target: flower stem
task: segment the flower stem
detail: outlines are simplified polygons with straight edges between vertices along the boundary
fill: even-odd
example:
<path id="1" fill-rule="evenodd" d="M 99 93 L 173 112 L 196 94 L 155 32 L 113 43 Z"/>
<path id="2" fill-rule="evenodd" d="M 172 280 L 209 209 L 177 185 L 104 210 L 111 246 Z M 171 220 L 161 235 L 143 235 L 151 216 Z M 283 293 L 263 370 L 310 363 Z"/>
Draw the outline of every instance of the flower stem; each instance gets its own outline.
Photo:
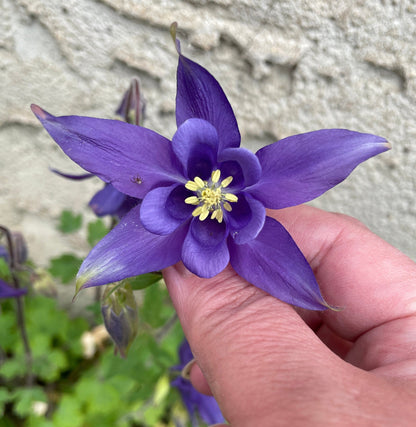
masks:
<path id="1" fill-rule="evenodd" d="M 20 296 L 16 298 L 17 311 L 16 311 L 17 323 L 23 343 L 27 368 L 26 383 L 29 386 L 33 384 L 34 378 L 32 369 L 33 359 L 26 328 L 24 313 L 23 298 Z M 16 257 L 16 253 L 12 237 L 10 230 L 5 227 L 0 225 L 0 229 L 6 236 L 10 257 L 10 268 L 13 285 L 15 289 L 20 289 L 20 284 L 19 279 L 15 273 L 15 272 L 18 267 L 18 263 Z"/>

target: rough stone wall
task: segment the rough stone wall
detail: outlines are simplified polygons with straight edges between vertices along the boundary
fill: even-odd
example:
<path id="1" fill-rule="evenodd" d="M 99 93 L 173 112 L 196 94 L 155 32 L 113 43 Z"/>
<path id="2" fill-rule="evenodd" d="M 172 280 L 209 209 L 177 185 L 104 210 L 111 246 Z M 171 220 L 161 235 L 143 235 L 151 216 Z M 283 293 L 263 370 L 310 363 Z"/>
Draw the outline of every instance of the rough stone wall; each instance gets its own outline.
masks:
<path id="1" fill-rule="evenodd" d="M 87 251 L 78 235 L 62 238 L 55 230 L 56 219 L 63 207 L 83 212 L 91 196 L 102 184 L 98 181 L 70 182 L 48 172 L 49 166 L 73 173 L 81 170 L 64 156 L 35 119 L 29 109 L 30 102 L 37 103 L 55 115 L 77 114 L 110 118 L 132 76 L 140 77 L 147 101 L 147 126 L 170 138 L 175 130 L 174 110 L 176 55 L 169 33 L 170 22 L 177 20 L 184 53 L 210 70 L 222 85 L 233 106 L 239 123 L 244 145 L 254 150 L 289 135 L 321 128 L 339 127 L 382 135 L 392 142 L 393 150 L 360 166 L 347 181 L 314 202 L 317 206 L 355 216 L 384 238 L 416 259 L 416 171 L 416 3 L 412 0 L 294 0 L 290 1 L 258 0 L 50 0 L 0 0 L 0 146 L 0 222 L 26 233 L 33 258 L 42 263 L 65 250 Z"/>

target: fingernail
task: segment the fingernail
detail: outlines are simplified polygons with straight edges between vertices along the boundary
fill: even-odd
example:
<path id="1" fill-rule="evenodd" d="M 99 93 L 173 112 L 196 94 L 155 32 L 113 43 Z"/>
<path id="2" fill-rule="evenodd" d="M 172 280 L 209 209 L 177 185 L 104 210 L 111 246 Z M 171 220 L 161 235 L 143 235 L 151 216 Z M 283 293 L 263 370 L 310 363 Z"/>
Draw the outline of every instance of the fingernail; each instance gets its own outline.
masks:
<path id="1" fill-rule="evenodd" d="M 188 362 L 184 367 L 181 372 L 182 379 L 183 378 L 187 380 L 190 380 L 190 375 L 192 367 L 196 362 L 196 359 L 194 358 Z"/>

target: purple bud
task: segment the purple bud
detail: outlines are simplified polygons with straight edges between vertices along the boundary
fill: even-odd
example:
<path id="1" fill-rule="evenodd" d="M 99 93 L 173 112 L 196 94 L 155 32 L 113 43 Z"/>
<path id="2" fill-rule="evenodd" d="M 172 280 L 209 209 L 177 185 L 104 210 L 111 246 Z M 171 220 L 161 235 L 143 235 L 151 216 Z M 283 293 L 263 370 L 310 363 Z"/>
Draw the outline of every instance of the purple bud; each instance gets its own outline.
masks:
<path id="1" fill-rule="evenodd" d="M 132 78 L 129 89 L 125 93 L 116 113 L 122 117 L 124 121 L 131 124 L 140 125 L 144 119 L 145 109 L 145 101 L 140 91 L 140 82 L 138 78 Z"/>
<path id="2" fill-rule="evenodd" d="M 107 285 L 104 291 L 101 308 L 104 324 L 109 334 L 113 340 L 122 358 L 126 356 L 129 348 L 136 336 L 138 328 L 138 319 L 137 304 L 131 286 L 123 281 Z"/>

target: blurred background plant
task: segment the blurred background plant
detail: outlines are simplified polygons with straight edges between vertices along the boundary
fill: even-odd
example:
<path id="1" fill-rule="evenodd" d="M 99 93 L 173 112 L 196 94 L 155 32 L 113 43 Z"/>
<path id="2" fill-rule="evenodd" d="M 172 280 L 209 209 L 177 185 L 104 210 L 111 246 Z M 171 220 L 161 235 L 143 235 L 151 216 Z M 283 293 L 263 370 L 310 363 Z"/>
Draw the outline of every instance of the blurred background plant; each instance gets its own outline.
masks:
<path id="1" fill-rule="evenodd" d="M 166 426 L 179 427 L 204 425 L 222 420 L 222 416 L 213 398 L 198 394 L 186 378 L 182 378 L 180 370 L 192 356 L 166 289 L 160 272 L 146 274 L 106 286 L 103 292 L 96 287 L 95 297 L 82 315 L 75 318 L 61 307 L 57 295 L 57 286 L 73 286 L 75 277 L 82 260 L 77 254 L 66 253 L 51 259 L 48 269 L 42 269 L 31 262 L 24 236 L 0 226 L 0 427 L 17 426 L 40 427 L 129 427 Z M 61 213 L 58 223 L 60 233 L 84 233 L 89 245 L 93 246 L 116 225 L 120 217 L 140 201 L 121 198 L 111 184 L 105 183 L 104 188 L 91 199 L 90 206 L 99 218 L 84 224 L 83 215 L 66 210 Z M 133 79 L 116 112 L 124 120 L 134 125 L 142 124 L 145 106 L 138 79 Z M 83 179 L 92 175 L 75 176 L 57 172 L 61 176 L 73 179 Z M 100 218 L 106 215 L 110 216 L 110 221 Z"/>

